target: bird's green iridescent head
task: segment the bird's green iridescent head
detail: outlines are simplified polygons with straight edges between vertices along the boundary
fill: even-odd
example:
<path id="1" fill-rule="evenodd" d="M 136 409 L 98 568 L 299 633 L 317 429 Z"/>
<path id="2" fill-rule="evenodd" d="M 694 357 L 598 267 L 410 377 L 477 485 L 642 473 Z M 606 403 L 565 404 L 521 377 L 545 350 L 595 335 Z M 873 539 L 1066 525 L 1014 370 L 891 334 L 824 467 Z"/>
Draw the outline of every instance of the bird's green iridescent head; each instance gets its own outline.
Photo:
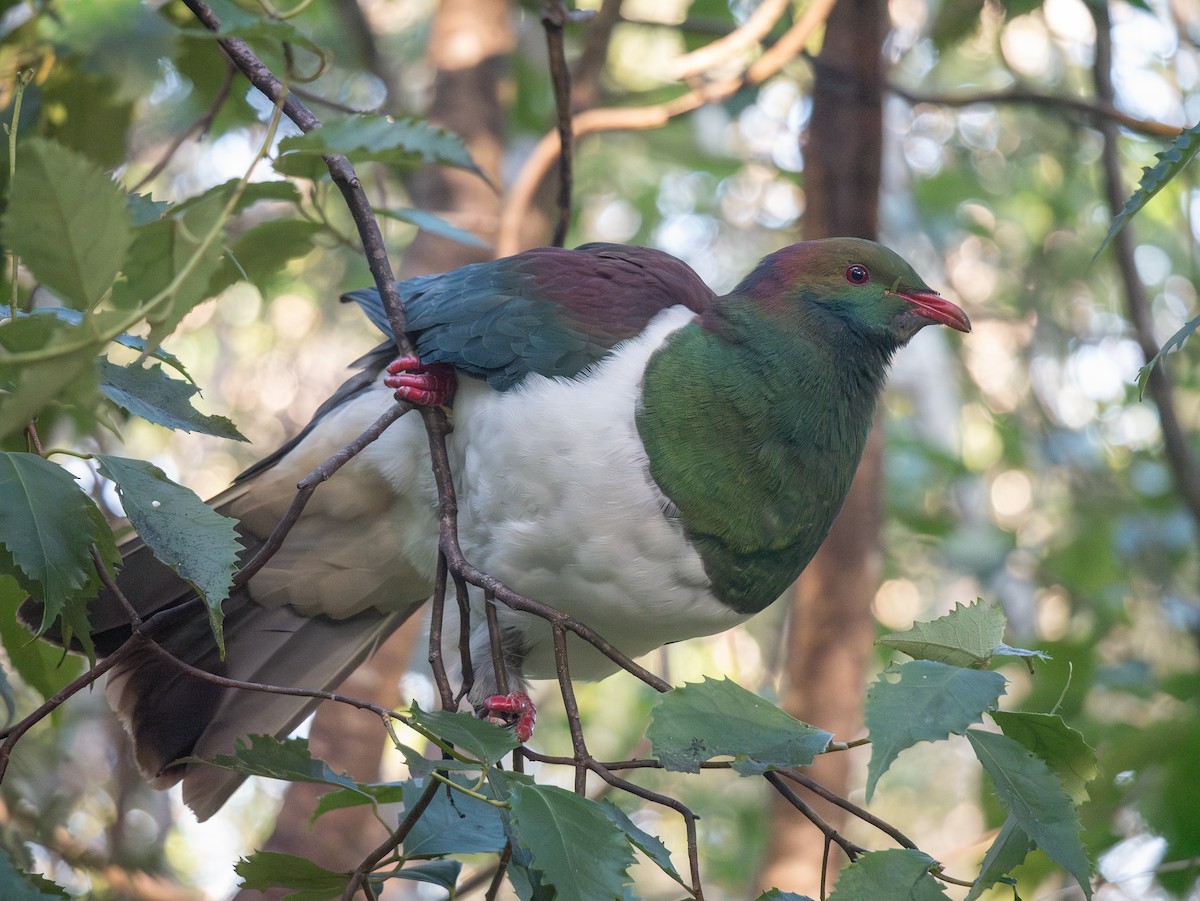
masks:
<path id="1" fill-rule="evenodd" d="M 767 256 L 730 294 L 751 301 L 783 330 L 810 327 L 814 317 L 879 343 L 900 347 L 925 325 L 939 323 L 964 332 L 970 331 L 970 322 L 962 310 L 933 291 L 902 257 L 876 242 L 854 238 L 833 238 L 796 243 Z"/>

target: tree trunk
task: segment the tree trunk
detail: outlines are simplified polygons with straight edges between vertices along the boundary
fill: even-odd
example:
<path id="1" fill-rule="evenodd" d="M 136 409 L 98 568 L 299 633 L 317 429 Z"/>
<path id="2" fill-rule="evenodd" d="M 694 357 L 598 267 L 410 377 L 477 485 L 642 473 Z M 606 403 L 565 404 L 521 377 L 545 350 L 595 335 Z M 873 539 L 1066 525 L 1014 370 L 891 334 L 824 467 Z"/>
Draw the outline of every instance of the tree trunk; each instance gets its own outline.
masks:
<path id="1" fill-rule="evenodd" d="M 881 573 L 882 471 L 882 434 L 877 420 L 846 504 L 819 552 L 794 587 L 783 707 L 800 719 L 833 732 L 839 741 L 856 738 L 862 730 L 862 700 L 874 634 L 871 605 Z M 882 44 L 889 16 L 884 0 L 841 0 L 832 12 L 816 67 L 811 126 L 805 150 L 806 238 L 837 236 L 876 237 L 882 142 Z M 824 842 L 820 833 L 779 796 L 773 797 L 771 835 L 760 884 L 819 896 Z M 819 757 L 810 773 L 829 789 L 845 796 L 854 753 L 836 753 Z M 843 810 L 812 797 L 814 808 L 839 831 L 847 818 Z M 831 852 L 827 880 L 830 884 L 842 862 Z"/>

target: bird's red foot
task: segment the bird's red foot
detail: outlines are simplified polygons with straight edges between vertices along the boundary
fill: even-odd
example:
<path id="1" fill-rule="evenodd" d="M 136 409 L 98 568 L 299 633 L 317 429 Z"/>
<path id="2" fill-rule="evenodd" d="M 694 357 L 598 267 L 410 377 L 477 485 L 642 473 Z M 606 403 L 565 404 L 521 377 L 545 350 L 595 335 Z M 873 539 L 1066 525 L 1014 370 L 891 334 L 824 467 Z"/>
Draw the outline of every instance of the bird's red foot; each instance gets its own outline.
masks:
<path id="1" fill-rule="evenodd" d="M 396 399 L 421 406 L 436 406 L 451 402 L 456 388 L 456 377 L 453 367 L 446 363 L 424 363 L 414 355 L 407 355 L 394 360 L 387 368 L 388 375 L 383 380 L 385 385 L 394 390 Z"/>
<path id="2" fill-rule="evenodd" d="M 502 725 L 512 724 L 515 736 L 519 742 L 523 743 L 529 740 L 533 733 L 536 714 L 536 708 L 527 693 L 523 691 L 517 691 L 502 695 L 494 695 L 487 698 L 481 704 L 483 719 Z"/>

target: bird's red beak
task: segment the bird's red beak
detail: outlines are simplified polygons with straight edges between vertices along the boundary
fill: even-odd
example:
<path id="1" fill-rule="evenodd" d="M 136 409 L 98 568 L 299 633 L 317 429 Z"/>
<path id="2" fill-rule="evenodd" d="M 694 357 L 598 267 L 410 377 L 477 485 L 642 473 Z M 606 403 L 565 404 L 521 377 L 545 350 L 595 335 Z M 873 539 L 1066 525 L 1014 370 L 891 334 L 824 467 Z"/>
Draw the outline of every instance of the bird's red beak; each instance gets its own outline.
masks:
<path id="1" fill-rule="evenodd" d="M 935 292 L 910 289 L 901 289 L 896 292 L 907 301 L 919 315 L 965 333 L 971 332 L 971 324 L 965 312 L 955 304 L 945 299 Z"/>

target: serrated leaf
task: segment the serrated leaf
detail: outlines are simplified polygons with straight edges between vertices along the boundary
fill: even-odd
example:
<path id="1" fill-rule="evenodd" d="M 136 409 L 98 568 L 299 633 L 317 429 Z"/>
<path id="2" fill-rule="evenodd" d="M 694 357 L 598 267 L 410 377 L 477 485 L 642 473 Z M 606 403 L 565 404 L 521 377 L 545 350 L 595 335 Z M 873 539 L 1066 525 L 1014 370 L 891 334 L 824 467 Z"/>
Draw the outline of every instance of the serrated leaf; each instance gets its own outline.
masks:
<path id="1" fill-rule="evenodd" d="M 629 880 L 627 869 L 635 860 L 625 834 L 615 827 L 596 803 L 558 787 L 513 781 L 510 786 L 511 826 L 514 841 L 529 853 L 531 867 L 541 873 L 544 882 L 554 887 L 559 898 L 620 899 L 624 896 L 623 887 Z"/>
<path id="2" fill-rule="evenodd" d="M 160 365 L 145 367 L 135 363 L 127 366 L 116 365 L 106 358 L 98 358 L 97 363 L 100 389 L 109 400 L 131 413 L 153 423 L 177 430 L 200 433 L 234 440 L 247 441 L 232 421 L 223 416 L 200 413 L 192 404 L 191 400 L 200 390 L 192 383 L 168 377 Z"/>
<path id="3" fill-rule="evenodd" d="M 1143 397 L 1151 375 L 1155 367 L 1160 364 L 1169 353 L 1182 349 L 1187 341 L 1200 325 L 1200 315 L 1189 321 L 1161 346 L 1159 350 L 1139 371 L 1137 379 L 1139 399 Z"/>
<path id="4" fill-rule="evenodd" d="M 171 481 L 162 470 L 148 462 L 110 455 L 95 455 L 102 473 L 116 484 L 126 514 L 140 537 L 159 559 L 192 585 L 205 601 L 215 639 L 224 655 L 221 603 L 228 597 L 241 548 L 235 528 L 235 521 L 216 512 L 190 490 Z"/>
<path id="5" fill-rule="evenodd" d="M 1034 658 L 1044 661 L 1048 661 L 1052 658 L 1046 653 L 1040 650 L 1013 647 L 1004 643 L 1000 643 L 992 650 L 992 656 L 1025 658 L 1030 659 Z"/>
<path id="6" fill-rule="evenodd" d="M 11 184 L 0 240 L 24 262 L 34 276 L 76 309 L 91 309 L 110 287 L 122 265 L 130 240 L 130 216 L 126 206 L 126 195 L 102 169 L 84 157 L 47 139 L 31 138 L 22 144 L 17 170 Z"/>
<path id="7" fill-rule="evenodd" d="M 361 794 L 369 801 L 370 797 L 349 775 L 333 772 L 325 762 L 311 756 L 308 740 L 301 738 L 277 739 L 266 735 L 257 734 L 249 736 L 249 747 L 242 738 L 236 739 L 234 754 L 220 755 L 204 762 L 248 776 L 257 776 L 294 782 L 327 785 Z M 184 758 L 191 761 L 197 758 Z"/>
<path id="8" fill-rule="evenodd" d="M 1058 714 L 1000 711 L 992 711 L 991 716 L 1005 735 L 1017 742 L 1043 760 L 1058 777 L 1074 803 L 1080 804 L 1088 800 L 1087 786 L 1099 773 L 1095 751 L 1087 745 L 1080 733 L 1068 726 Z"/>
<path id="9" fill-rule="evenodd" d="M 742 775 L 757 775 L 772 769 L 809 765 L 826 748 L 833 735 L 796 719 L 771 703 L 727 679 L 717 680 L 706 678 L 703 682 L 688 684 L 661 695 L 646 733 L 655 755 L 667 770 L 699 773 L 700 764 L 717 756 L 733 756 L 733 769 Z"/>
<path id="10" fill-rule="evenodd" d="M 397 783 L 368 783 L 357 785 L 354 789 L 336 788 L 320 796 L 317 801 L 310 822 L 331 811 L 370 804 L 385 804 L 400 803 L 403 798 L 403 786 Z"/>
<path id="11" fill-rule="evenodd" d="M 672 863 L 669 851 L 661 839 L 646 832 L 636 825 L 623 810 L 607 798 L 600 802 L 601 809 L 611 822 L 624 832 L 629 841 L 641 851 L 665 873 L 681 885 L 688 887 Z"/>
<path id="12" fill-rule="evenodd" d="M 984 770 L 991 776 L 997 794 L 1021 830 L 1048 856 L 1075 877 L 1086 897 L 1091 899 L 1090 865 L 1083 847 L 1079 819 L 1070 798 L 1046 763 L 1008 736 L 971 729 L 966 733 Z"/>
<path id="13" fill-rule="evenodd" d="M 511 730 L 493 723 L 487 722 L 465 712 L 437 711 L 431 712 L 423 711 L 414 701 L 409 716 L 412 722 L 427 732 L 454 745 L 456 749 L 467 756 L 484 763 L 494 763 L 519 746 Z"/>
<path id="14" fill-rule="evenodd" d="M 147 194 L 128 193 L 126 201 L 131 217 L 131 224 L 136 227 L 160 219 L 171 206 L 168 201 L 155 200 Z"/>
<path id="15" fill-rule="evenodd" d="M 411 168 L 421 164 L 443 164 L 481 174 L 460 137 L 420 119 L 412 118 L 397 120 L 385 116 L 359 115 L 328 124 L 302 135 L 285 138 L 279 145 L 280 156 L 274 162 L 276 170 L 286 175 L 313 178 L 321 177 L 327 172 L 321 157 L 328 154 L 342 154 L 354 163 L 369 161 L 381 162 L 396 167 Z"/>
<path id="16" fill-rule="evenodd" d="M 986 665 L 997 646 L 1001 644 L 1006 623 L 1003 611 L 999 608 L 977 602 L 970 605 L 957 604 L 953 611 L 931 622 L 916 623 L 907 631 L 887 634 L 878 639 L 876 643 L 901 651 L 918 660 L 931 660 L 955 666 L 980 668 Z"/>
<path id="17" fill-rule="evenodd" d="M 871 739 L 872 753 L 868 768 L 866 798 L 870 800 L 878 780 L 902 751 L 921 741 L 936 741 L 944 739 L 950 734 L 963 734 L 970 725 L 982 722 L 982 713 L 994 709 L 999 697 L 1005 693 L 1006 680 L 998 673 L 958 667 L 930 660 L 916 660 L 889 667 L 869 689 L 865 705 L 865 720 Z"/>
<path id="18" fill-rule="evenodd" d="M 292 901 L 323 901 L 341 896 L 349 881 L 350 873 L 331 871 L 319 866 L 308 859 L 285 853 L 269 851 L 256 851 L 248 857 L 240 859 L 234 867 L 236 873 L 242 878 L 241 887 L 245 889 L 265 891 L 274 887 L 281 887 L 296 890 L 287 896 Z M 373 878 L 372 883 L 378 882 Z"/>
<path id="19" fill-rule="evenodd" d="M 1093 261 L 1103 253 L 1131 218 L 1135 215 L 1188 164 L 1200 149 L 1200 123 L 1182 131 L 1168 149 L 1155 154 L 1158 161 L 1153 167 L 1143 167 L 1143 172 L 1137 189 L 1127 200 L 1121 211 L 1115 216 L 1107 234 L 1093 257 Z"/>
<path id="20" fill-rule="evenodd" d="M 989 888 L 1023 862 L 1033 847 L 1033 843 L 1028 836 L 1017 824 L 1015 819 L 1010 815 L 1002 826 L 985 856 L 979 873 L 966 897 L 965 901 L 975 901 Z"/>
<path id="21" fill-rule="evenodd" d="M 801 896 L 791 892 L 784 892 L 778 889 L 774 888 L 758 896 L 754 901 L 813 901 L 809 896 Z"/>
<path id="22" fill-rule="evenodd" d="M 7 849 L 0 846 L 0 897 L 7 901 L 46 901 L 46 899 L 67 899 L 71 896 L 58 885 L 38 874 L 29 874 L 24 872 L 15 865 Z"/>
<path id="23" fill-rule="evenodd" d="M 112 547 L 111 529 L 106 537 L 103 531 L 108 526 L 93 515 L 95 505 L 66 470 L 35 454 L 0 451 L 0 542 L 7 550 L 16 569 L 11 575 L 44 605 L 43 630 L 61 614 L 68 599 L 98 579 L 90 552 L 91 546 Z"/>
<path id="24" fill-rule="evenodd" d="M 829 896 L 829 901 L 949 901 L 942 884 L 929 873 L 937 861 L 922 852 L 908 849 L 887 849 L 863 854 L 854 862 L 840 871 L 835 889 Z"/>
<path id="25" fill-rule="evenodd" d="M 507 843 L 504 821 L 499 807 L 444 786 L 437 791 L 428 807 L 413 826 L 403 845 L 405 855 L 412 857 L 432 857 L 448 854 L 464 854 L 500 852 Z M 406 804 L 414 803 L 425 789 L 426 781 L 410 780 L 403 785 Z M 451 777 L 452 782 L 475 789 L 475 783 L 459 777 Z M 486 784 L 479 791 L 490 794 Z"/>
<path id="26" fill-rule="evenodd" d="M 379 214 L 405 222 L 431 234 L 450 239 L 465 245 L 485 249 L 491 249 L 491 245 L 464 229 L 454 225 L 440 217 L 422 210 L 406 208 L 376 210 Z"/>

